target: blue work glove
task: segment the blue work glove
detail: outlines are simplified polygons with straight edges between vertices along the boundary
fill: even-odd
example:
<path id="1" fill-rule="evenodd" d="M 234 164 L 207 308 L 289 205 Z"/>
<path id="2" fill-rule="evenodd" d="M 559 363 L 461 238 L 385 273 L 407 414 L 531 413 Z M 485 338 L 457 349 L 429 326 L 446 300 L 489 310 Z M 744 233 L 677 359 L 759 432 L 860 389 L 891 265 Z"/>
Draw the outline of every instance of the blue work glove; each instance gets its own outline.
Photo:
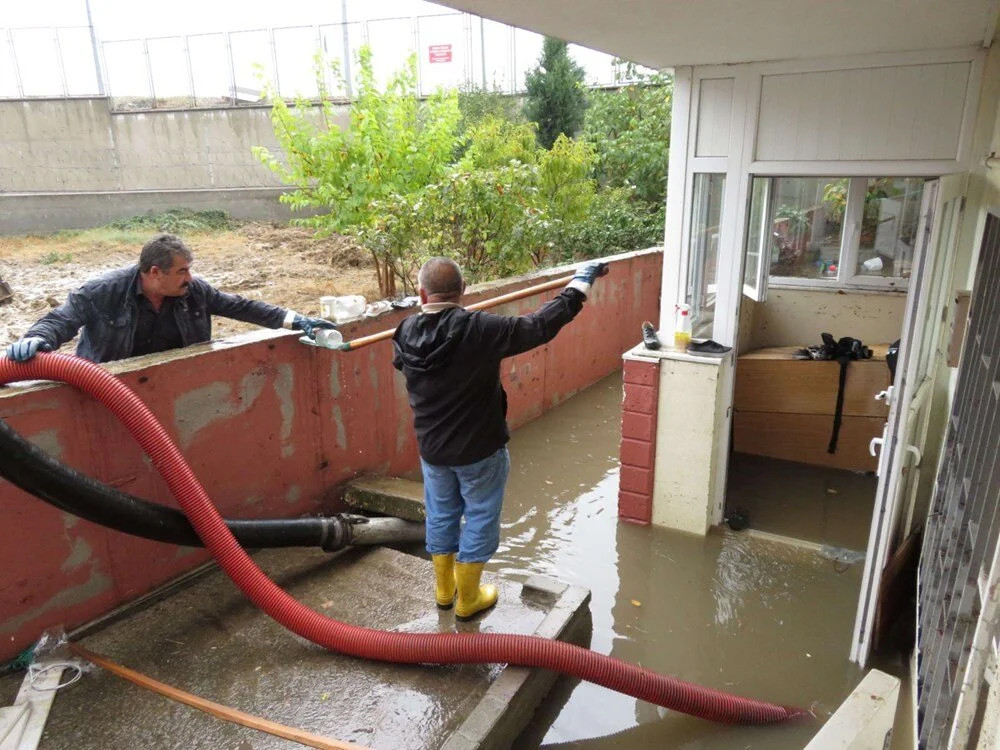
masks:
<path id="1" fill-rule="evenodd" d="M 302 332 L 311 339 L 315 339 L 315 330 L 320 329 L 336 329 L 337 327 L 333 322 L 320 318 L 316 318 L 308 317 L 296 314 L 292 322 L 291 328 Z"/>
<path id="2" fill-rule="evenodd" d="M 578 290 L 586 296 L 589 296 L 592 285 L 598 277 L 606 275 L 608 271 L 608 264 L 597 261 L 591 261 L 578 268 L 574 277 L 567 286 Z"/>
<path id="3" fill-rule="evenodd" d="M 52 348 L 46 340 L 40 337 L 26 337 L 9 345 L 6 350 L 6 356 L 16 362 L 25 362 L 31 359 L 40 351 L 51 351 Z"/>

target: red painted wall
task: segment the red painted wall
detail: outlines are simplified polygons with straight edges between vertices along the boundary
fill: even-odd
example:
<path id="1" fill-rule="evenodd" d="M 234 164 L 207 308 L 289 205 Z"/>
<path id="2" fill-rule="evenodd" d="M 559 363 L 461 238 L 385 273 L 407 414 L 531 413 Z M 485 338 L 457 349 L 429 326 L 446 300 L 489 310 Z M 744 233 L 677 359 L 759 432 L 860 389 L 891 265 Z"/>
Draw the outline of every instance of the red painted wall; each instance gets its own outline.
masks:
<path id="1" fill-rule="evenodd" d="M 286 517 L 340 508 L 337 485 L 361 473 L 401 474 L 417 469 L 417 455 L 404 381 L 391 365 L 391 342 L 382 342 L 350 354 L 303 347 L 290 332 L 258 331 L 236 339 L 110 366 L 143 398 L 173 436 L 223 515 L 234 517 Z M 145 541 L 79 520 L 31 497 L 0 478 L 0 528 L 7 530 L 0 551 L 0 660 L 12 657 L 52 624 L 73 628 L 137 597 L 208 559 L 204 551 Z M 658 319 L 662 255 L 657 250 L 612 257 L 610 274 L 598 282 L 582 314 L 549 345 L 502 363 L 511 427 L 520 426 L 621 366 L 621 354 L 639 341 L 641 321 Z M 75 468 L 137 496 L 176 506 L 176 502 L 125 430 L 103 408 L 66 385 L 0 387 L 0 418 Z M 477 287 L 468 301 L 476 302 L 566 274 L 564 270 Z M 404 314 L 397 313 L 344 328 L 347 340 L 395 326 Z M 549 293 L 493 310 L 505 314 L 528 313 L 554 294 Z"/>

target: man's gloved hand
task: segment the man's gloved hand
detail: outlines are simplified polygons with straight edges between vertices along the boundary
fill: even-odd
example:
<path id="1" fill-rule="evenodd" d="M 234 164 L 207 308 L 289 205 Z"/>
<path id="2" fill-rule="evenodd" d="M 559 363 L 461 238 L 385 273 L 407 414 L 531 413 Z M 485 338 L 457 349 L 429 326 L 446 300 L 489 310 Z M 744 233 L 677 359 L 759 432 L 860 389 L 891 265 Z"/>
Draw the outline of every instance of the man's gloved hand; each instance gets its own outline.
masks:
<path id="1" fill-rule="evenodd" d="M 608 264 L 597 261 L 590 261 L 577 269 L 575 276 L 568 285 L 568 288 L 575 288 L 586 296 L 589 296 L 592 285 L 597 278 L 608 274 Z"/>
<path id="2" fill-rule="evenodd" d="M 291 329 L 301 331 L 310 338 L 315 339 L 315 330 L 320 329 L 336 329 L 337 326 L 332 322 L 321 318 L 316 318 L 308 317 L 296 314 L 292 322 Z"/>
<path id="3" fill-rule="evenodd" d="M 31 359 L 40 351 L 51 351 L 52 348 L 46 340 L 40 337 L 25 337 L 9 345 L 5 352 L 7 357 L 17 362 L 25 362 Z"/>

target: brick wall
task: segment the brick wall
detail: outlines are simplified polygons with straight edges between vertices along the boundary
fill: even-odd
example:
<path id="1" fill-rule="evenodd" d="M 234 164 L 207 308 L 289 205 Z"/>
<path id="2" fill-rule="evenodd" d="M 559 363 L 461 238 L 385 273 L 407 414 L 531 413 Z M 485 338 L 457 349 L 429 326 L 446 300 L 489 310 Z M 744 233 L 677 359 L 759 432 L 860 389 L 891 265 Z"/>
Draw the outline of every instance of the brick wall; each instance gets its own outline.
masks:
<path id="1" fill-rule="evenodd" d="M 645 361 L 626 358 L 624 362 L 624 391 L 622 425 L 622 440 L 620 449 L 621 471 L 619 495 L 619 519 L 644 524 L 650 523 L 652 510 L 656 428 L 658 392 L 658 360 Z"/>

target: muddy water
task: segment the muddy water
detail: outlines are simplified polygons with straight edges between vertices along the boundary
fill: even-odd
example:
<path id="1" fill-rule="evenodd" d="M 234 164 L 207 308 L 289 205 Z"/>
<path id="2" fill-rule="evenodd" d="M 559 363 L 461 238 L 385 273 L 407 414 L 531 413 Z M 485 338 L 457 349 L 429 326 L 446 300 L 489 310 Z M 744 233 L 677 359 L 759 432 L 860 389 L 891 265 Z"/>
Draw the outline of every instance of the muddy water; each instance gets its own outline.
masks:
<path id="1" fill-rule="evenodd" d="M 846 659 L 861 573 L 859 564 L 844 569 L 810 552 L 734 534 L 703 538 L 617 522 L 616 516 L 621 380 L 616 374 L 515 433 L 511 442 L 512 471 L 505 502 L 501 548 L 489 566 L 514 578 L 538 572 L 592 589 L 593 649 L 706 686 L 781 703 L 815 707 L 818 714 L 826 717 L 860 680 L 860 671 Z M 643 748 L 802 748 L 820 723 L 766 728 L 725 727 L 677 714 L 589 684 L 563 681 L 548 699 L 516 747 Z"/>

